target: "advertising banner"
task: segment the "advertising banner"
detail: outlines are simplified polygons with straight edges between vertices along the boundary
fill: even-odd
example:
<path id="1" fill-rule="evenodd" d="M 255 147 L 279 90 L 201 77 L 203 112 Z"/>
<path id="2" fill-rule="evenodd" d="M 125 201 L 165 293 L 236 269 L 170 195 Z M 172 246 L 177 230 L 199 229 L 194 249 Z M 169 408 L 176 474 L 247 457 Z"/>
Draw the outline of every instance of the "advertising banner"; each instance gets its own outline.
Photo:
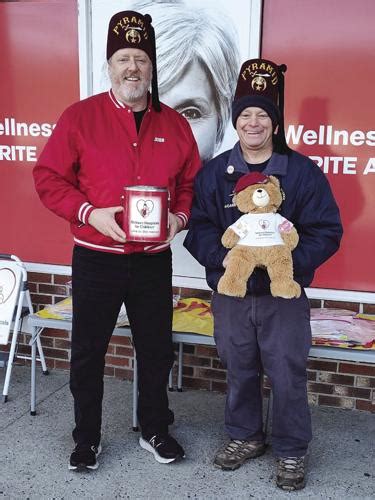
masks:
<path id="1" fill-rule="evenodd" d="M 88 80 L 87 94 L 101 92 L 110 87 L 106 70 L 105 50 L 108 21 L 114 12 L 130 8 L 151 12 L 156 31 L 158 56 L 159 88 L 162 100 L 180 112 L 190 122 L 203 161 L 233 146 L 236 138 L 230 119 L 230 105 L 240 62 L 259 55 L 260 0 L 217 0 L 174 2 L 135 0 L 96 0 L 91 2 L 72 0 L 0 1 L 0 41 L 2 46 L 0 92 L 0 251 L 17 255 L 24 261 L 37 263 L 70 264 L 72 241 L 68 224 L 42 206 L 34 189 L 32 168 L 62 111 L 80 98 L 79 83 Z M 313 287 L 374 292 L 375 273 L 370 263 L 375 250 L 375 238 L 371 220 L 374 207 L 375 173 L 375 134 L 372 113 L 374 107 L 373 82 L 375 67 L 372 63 L 375 36 L 372 24 L 375 14 L 375 3 L 371 0 L 352 1 L 348 0 L 263 0 L 262 56 L 287 65 L 286 82 L 286 131 L 289 145 L 312 158 L 327 175 L 340 208 L 344 227 L 344 235 L 341 250 L 318 271 Z M 214 57 L 212 65 L 207 55 L 193 55 L 194 71 L 177 72 L 184 42 L 169 38 L 170 30 L 162 27 L 180 26 L 176 33 L 184 31 L 184 21 L 189 18 L 186 9 L 200 16 L 186 28 L 198 28 L 201 51 L 207 44 Z M 189 283 L 190 277 L 204 283 L 204 270 L 183 248 L 184 231 L 173 242 L 174 274 Z M 83 33 L 78 33 L 78 4 L 86 14 L 87 68 L 79 72 L 78 42 Z M 205 60 L 204 68 L 198 61 Z"/>
<path id="2" fill-rule="evenodd" d="M 74 0 L 63 1 L 0 2 L 0 44 L 2 51 L 0 64 L 0 252 L 18 255 L 24 261 L 63 264 L 70 264 L 72 243 L 68 224 L 51 213 L 42 206 L 34 188 L 32 169 L 61 112 L 70 104 L 79 99 L 77 4 Z"/>
<path id="3" fill-rule="evenodd" d="M 374 89 L 375 68 L 374 61 L 375 32 L 372 25 L 375 14 L 375 3 L 371 0 L 351 1 L 327 0 L 264 0 L 262 47 L 262 56 L 280 64 L 285 63 L 288 67 L 285 77 L 286 127 L 288 142 L 291 147 L 312 158 L 327 175 L 340 208 L 344 229 L 344 235 L 340 251 L 319 269 L 312 286 L 319 287 L 374 292 L 375 288 L 375 269 L 372 262 L 375 251 L 375 235 L 373 217 L 375 206 L 375 144 L 374 113 L 375 106 Z"/>

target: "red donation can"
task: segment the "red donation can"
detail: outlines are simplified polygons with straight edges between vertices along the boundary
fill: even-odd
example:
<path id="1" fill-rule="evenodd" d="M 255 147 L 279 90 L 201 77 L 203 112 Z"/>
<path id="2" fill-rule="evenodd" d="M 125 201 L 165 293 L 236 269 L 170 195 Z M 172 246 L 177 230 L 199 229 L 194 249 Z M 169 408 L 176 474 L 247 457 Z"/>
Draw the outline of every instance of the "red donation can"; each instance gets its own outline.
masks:
<path id="1" fill-rule="evenodd" d="M 168 189 L 163 187 L 143 186 L 130 186 L 124 187 L 123 206 L 124 204 L 123 224 L 123 228 L 128 241 L 147 242 L 165 242 L 168 236 L 168 224 L 169 196 Z"/>

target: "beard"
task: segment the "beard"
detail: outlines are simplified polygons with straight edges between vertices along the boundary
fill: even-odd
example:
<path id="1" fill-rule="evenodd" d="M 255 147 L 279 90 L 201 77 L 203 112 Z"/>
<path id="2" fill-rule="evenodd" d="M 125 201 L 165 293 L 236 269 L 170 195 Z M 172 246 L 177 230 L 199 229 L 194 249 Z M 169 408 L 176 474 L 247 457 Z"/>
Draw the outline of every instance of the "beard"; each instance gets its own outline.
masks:
<path id="1" fill-rule="evenodd" d="M 126 80 L 126 77 L 133 76 L 128 74 L 114 74 L 110 68 L 109 74 L 113 90 L 115 94 L 122 101 L 126 104 L 132 104 L 136 103 L 146 97 L 148 91 L 150 87 L 152 76 L 152 69 L 151 67 L 148 75 L 142 75 L 136 74 L 141 78 L 135 84 Z"/>
<path id="2" fill-rule="evenodd" d="M 129 87 L 127 81 L 124 81 L 118 86 L 117 91 L 123 101 L 127 103 L 132 103 L 136 102 L 146 95 L 148 90 L 150 86 L 150 81 L 140 80 L 136 87 L 132 85 Z"/>

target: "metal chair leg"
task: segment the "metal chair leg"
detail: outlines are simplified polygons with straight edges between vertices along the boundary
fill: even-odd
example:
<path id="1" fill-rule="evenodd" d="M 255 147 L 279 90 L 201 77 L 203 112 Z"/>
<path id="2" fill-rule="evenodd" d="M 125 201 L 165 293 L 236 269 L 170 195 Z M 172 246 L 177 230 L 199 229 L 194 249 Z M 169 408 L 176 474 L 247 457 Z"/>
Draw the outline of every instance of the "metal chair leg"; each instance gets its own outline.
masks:
<path id="1" fill-rule="evenodd" d="M 134 348 L 133 369 L 133 425 L 132 429 L 136 432 L 139 431 L 137 414 L 138 398 L 138 377 L 137 366 L 136 353 Z"/>
<path id="2" fill-rule="evenodd" d="M 31 393 L 30 414 L 33 416 L 37 415 L 36 414 L 36 361 L 36 357 L 37 345 L 36 341 L 33 341 L 31 345 Z M 37 333 L 35 328 L 35 330 L 33 336 L 38 334 Z"/>
<path id="3" fill-rule="evenodd" d="M 174 391 L 173 382 L 173 365 L 169 373 L 168 384 L 168 389 L 171 393 L 172 392 Z"/>
<path id="4" fill-rule="evenodd" d="M 181 341 L 179 344 L 178 363 L 178 369 L 177 386 L 177 390 L 178 392 L 182 392 L 182 381 L 183 361 L 183 344 Z"/>

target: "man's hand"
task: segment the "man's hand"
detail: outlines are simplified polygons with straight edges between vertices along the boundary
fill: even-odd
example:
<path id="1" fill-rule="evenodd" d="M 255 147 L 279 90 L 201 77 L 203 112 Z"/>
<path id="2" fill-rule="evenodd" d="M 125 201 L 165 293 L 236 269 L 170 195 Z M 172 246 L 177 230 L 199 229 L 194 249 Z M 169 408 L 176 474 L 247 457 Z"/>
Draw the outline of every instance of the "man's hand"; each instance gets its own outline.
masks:
<path id="1" fill-rule="evenodd" d="M 126 234 L 120 227 L 117 223 L 115 219 L 115 214 L 123 211 L 123 207 L 117 206 L 118 207 L 98 208 L 93 210 L 89 216 L 88 223 L 92 226 L 99 232 L 104 235 L 109 237 L 118 242 L 123 243 L 126 241 Z"/>
<path id="2" fill-rule="evenodd" d="M 175 215 L 174 214 L 169 212 L 169 226 L 168 237 L 166 241 L 168 242 L 172 241 L 172 240 L 179 231 L 183 228 L 183 224 L 180 218 Z"/>

